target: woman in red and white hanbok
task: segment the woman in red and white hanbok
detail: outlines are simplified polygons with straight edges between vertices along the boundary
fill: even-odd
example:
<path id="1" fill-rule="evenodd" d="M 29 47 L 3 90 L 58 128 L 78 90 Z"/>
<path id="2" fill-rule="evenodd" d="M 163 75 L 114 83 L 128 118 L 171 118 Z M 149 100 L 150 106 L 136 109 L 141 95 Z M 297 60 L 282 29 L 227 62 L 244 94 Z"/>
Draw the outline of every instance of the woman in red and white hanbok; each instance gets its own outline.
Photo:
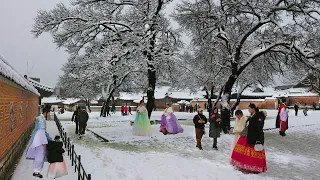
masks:
<path id="1" fill-rule="evenodd" d="M 231 164 L 244 171 L 258 173 L 267 171 L 266 161 L 266 157 L 265 152 L 263 148 L 261 149 L 255 148 L 255 146 L 260 147 L 264 144 L 264 139 L 263 126 L 265 117 L 262 112 L 261 114 L 255 104 L 250 104 L 248 108 L 251 115 L 247 121 L 247 125 L 244 130 L 240 134 L 240 136 L 233 150 L 231 157 Z"/>

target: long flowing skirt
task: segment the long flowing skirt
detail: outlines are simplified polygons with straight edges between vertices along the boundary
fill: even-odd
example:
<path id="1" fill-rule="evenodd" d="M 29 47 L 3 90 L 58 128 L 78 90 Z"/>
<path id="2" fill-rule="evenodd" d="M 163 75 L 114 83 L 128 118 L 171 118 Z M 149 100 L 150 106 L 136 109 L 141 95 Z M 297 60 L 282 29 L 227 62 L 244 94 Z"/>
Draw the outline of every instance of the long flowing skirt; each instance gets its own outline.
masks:
<path id="1" fill-rule="evenodd" d="M 66 163 L 64 160 L 63 162 L 61 162 L 51 163 L 49 166 L 47 174 L 47 177 L 52 178 L 58 178 L 64 176 L 68 174 Z"/>
<path id="2" fill-rule="evenodd" d="M 241 169 L 242 169 L 254 172 L 267 172 L 265 151 L 255 151 L 253 145 L 248 145 L 247 142 L 247 136 L 240 136 L 235 146 L 231 156 L 231 164 Z"/>
<path id="3" fill-rule="evenodd" d="M 152 128 L 150 122 L 150 121 L 147 114 L 142 113 L 138 113 L 137 112 L 136 117 L 133 127 L 133 135 L 140 136 L 152 136 Z"/>
<path id="4" fill-rule="evenodd" d="M 174 114 L 172 114 L 170 115 L 170 119 L 166 119 L 166 116 L 163 114 L 161 118 L 160 128 L 160 132 L 164 132 L 166 131 L 171 134 L 183 133 L 182 132 L 184 131 L 179 122 Z"/>
<path id="5" fill-rule="evenodd" d="M 239 133 L 236 133 L 234 136 L 234 140 L 231 147 L 231 152 L 230 157 L 231 157 L 236 144 L 238 141 L 240 137 Z"/>
<path id="6" fill-rule="evenodd" d="M 26 159 L 30 160 L 34 160 L 38 162 L 45 162 L 47 161 L 46 154 L 46 147 L 42 145 L 44 144 L 48 144 L 48 140 L 47 139 L 45 130 L 41 129 L 36 132 L 35 131 L 35 135 L 26 152 Z"/>

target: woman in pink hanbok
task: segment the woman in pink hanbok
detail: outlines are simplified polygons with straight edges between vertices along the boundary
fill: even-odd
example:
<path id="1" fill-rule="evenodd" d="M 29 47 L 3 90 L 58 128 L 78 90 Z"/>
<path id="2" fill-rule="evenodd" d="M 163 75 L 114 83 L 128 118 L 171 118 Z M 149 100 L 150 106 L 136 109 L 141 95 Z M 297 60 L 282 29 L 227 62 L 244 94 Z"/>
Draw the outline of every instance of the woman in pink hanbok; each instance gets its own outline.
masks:
<path id="1" fill-rule="evenodd" d="M 183 131 L 183 129 L 180 124 L 176 117 L 173 113 L 173 111 L 172 107 L 168 104 L 167 103 L 166 108 L 161 118 L 160 132 L 161 132 L 165 135 L 169 133 L 169 134 L 173 134 L 182 133 Z"/>
<path id="2" fill-rule="evenodd" d="M 63 148 L 63 144 L 60 140 L 60 136 L 56 136 L 54 140 L 55 141 L 49 141 L 49 144 L 47 145 L 48 155 L 48 161 L 50 164 L 48 170 L 47 177 L 52 178 L 58 178 L 68 174 L 67 169 L 66 163 L 63 157 L 63 153 L 66 151 Z"/>

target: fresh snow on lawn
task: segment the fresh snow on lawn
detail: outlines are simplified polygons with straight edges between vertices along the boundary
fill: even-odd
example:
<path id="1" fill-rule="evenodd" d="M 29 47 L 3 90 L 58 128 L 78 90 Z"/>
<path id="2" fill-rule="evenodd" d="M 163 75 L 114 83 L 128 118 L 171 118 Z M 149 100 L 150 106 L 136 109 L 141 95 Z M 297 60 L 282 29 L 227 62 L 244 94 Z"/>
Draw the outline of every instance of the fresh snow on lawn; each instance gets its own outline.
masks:
<path id="1" fill-rule="evenodd" d="M 132 128 L 129 122 L 134 120 L 135 115 L 121 116 L 119 112 L 108 117 L 100 118 L 99 113 L 95 112 L 90 113 L 90 118 L 88 124 L 88 128 L 111 141 L 109 143 L 102 142 L 91 133 L 87 131 L 85 137 L 80 140 L 74 133 L 75 127 L 71 121 L 63 121 L 62 123 L 75 145 L 76 150 L 82 157 L 86 171 L 92 174 L 92 178 L 101 180 L 108 179 L 116 180 L 120 179 L 131 180 L 151 180 L 206 179 L 233 180 L 242 179 L 320 179 L 319 167 L 320 167 L 319 139 L 320 131 L 320 111 L 308 111 L 309 116 L 305 117 L 301 110 L 298 117 L 294 117 L 294 111 L 290 109 L 289 116 L 289 129 L 286 137 L 280 137 L 277 130 L 271 130 L 265 131 L 265 145 L 267 160 L 268 172 L 259 174 L 244 174 L 229 165 L 229 160 L 231 145 L 233 138 L 232 134 L 222 134 L 218 141 L 219 151 L 212 150 L 212 139 L 208 137 L 208 134 L 204 135 L 203 144 L 204 151 L 199 151 L 195 146 L 195 133 L 192 124 L 192 119 L 195 114 L 193 113 L 175 112 L 178 119 L 187 119 L 179 121 L 183 124 L 184 132 L 181 134 L 165 136 L 159 132 L 159 124 L 152 126 L 153 132 L 152 137 L 141 137 L 132 135 Z M 267 110 L 268 116 L 265 122 L 265 129 L 274 128 L 277 110 Z M 157 111 L 152 114 L 151 120 L 156 119 L 160 119 L 162 112 Z M 248 115 L 247 110 L 244 110 L 245 115 Z M 72 119 L 65 115 L 65 119 Z M 235 122 L 231 122 L 232 127 Z M 208 132 L 208 126 L 205 131 Z"/>

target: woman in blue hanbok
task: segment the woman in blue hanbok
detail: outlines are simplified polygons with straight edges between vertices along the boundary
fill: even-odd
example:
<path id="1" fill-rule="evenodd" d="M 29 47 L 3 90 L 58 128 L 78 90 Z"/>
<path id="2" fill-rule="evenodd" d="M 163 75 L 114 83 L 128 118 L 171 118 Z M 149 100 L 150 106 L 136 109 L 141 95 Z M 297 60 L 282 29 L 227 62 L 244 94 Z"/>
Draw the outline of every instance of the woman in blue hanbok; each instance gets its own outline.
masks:
<path id="1" fill-rule="evenodd" d="M 137 109 L 136 118 L 133 126 L 133 130 L 132 131 L 133 135 L 138 136 L 152 136 L 152 129 L 148 115 L 148 112 L 144 104 L 144 100 L 142 100 L 139 105 Z"/>
<path id="2" fill-rule="evenodd" d="M 33 168 L 33 176 L 41 178 L 43 177 L 40 173 L 42 170 L 44 164 L 47 160 L 46 155 L 46 145 L 51 138 L 50 137 L 46 131 L 46 119 L 45 115 L 47 114 L 47 110 L 43 108 L 43 113 L 39 115 L 36 119 L 35 124 L 35 128 L 32 134 L 31 141 L 26 153 L 26 158 L 34 161 Z"/>

